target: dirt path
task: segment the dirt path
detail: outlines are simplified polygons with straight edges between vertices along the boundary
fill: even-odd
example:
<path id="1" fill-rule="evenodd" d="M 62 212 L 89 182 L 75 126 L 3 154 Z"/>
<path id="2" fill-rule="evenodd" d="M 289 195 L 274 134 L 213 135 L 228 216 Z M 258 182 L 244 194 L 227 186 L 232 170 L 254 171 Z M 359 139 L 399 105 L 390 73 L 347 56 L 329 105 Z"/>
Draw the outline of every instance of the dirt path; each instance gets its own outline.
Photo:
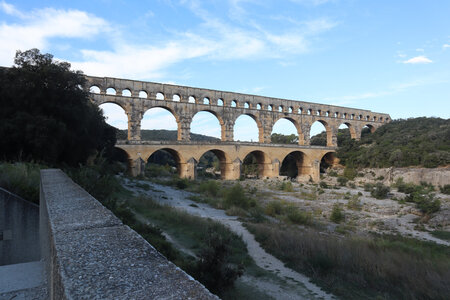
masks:
<path id="1" fill-rule="evenodd" d="M 282 262 L 273 256 L 267 253 L 256 241 L 254 237 L 242 224 L 235 216 L 227 216 L 223 210 L 216 209 L 212 208 L 206 204 L 196 203 L 186 198 L 193 194 L 191 193 L 174 189 L 170 187 L 147 182 L 140 182 L 151 185 L 153 189 L 147 190 L 148 191 L 132 186 L 129 181 L 125 179 L 125 187 L 133 191 L 150 196 L 159 203 L 169 205 L 185 211 L 193 215 L 216 220 L 226 225 L 234 232 L 241 236 L 247 247 L 249 254 L 254 260 L 257 265 L 261 268 L 274 273 L 282 280 L 286 282 L 287 286 L 278 284 L 264 280 L 258 281 L 258 279 L 253 277 L 242 278 L 244 282 L 257 282 L 256 285 L 259 289 L 278 299 L 334 299 L 332 295 L 325 292 L 321 288 L 310 282 L 309 278 L 284 266 Z M 189 206 L 194 203 L 196 206 Z"/>

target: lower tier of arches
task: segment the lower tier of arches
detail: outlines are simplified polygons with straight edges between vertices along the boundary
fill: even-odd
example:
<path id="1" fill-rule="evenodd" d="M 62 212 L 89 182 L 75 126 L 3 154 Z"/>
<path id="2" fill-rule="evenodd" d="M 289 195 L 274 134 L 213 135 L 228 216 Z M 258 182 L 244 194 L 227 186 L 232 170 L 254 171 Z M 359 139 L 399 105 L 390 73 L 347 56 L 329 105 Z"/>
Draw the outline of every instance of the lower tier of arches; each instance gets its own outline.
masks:
<path id="1" fill-rule="evenodd" d="M 233 143 L 203 144 L 194 143 L 190 144 L 172 143 L 144 143 L 140 144 L 121 144 L 115 146 L 127 152 L 130 170 L 133 177 L 143 173 L 147 162 L 153 154 L 162 150 L 172 156 L 174 164 L 180 177 L 192 179 L 197 178 L 197 165 L 204 154 L 211 151 L 217 158 L 221 178 L 227 180 L 237 180 L 248 170 L 244 167 L 250 163 L 257 166 L 253 171 L 256 176 L 262 178 L 271 178 L 281 176 L 295 177 L 299 181 L 319 181 L 321 165 L 325 159 L 329 165 L 337 162 L 334 158 L 334 149 L 326 147 L 305 147 L 293 145 L 257 145 Z"/>

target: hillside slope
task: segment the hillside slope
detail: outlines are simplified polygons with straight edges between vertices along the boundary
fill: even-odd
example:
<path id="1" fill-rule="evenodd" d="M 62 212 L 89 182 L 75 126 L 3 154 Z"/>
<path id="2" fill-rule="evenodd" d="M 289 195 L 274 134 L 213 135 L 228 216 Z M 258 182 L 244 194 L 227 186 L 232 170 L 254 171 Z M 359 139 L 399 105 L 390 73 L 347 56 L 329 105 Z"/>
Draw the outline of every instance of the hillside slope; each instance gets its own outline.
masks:
<path id="1" fill-rule="evenodd" d="M 145 141 L 177 141 L 177 130 L 141 130 L 141 139 Z M 220 141 L 220 139 L 213 137 L 199 134 L 191 133 L 191 141 L 200 141 L 211 142 Z M 117 140 L 123 140 L 127 139 L 127 130 L 117 130 Z"/>
<path id="2" fill-rule="evenodd" d="M 420 117 L 422 118 L 401 119 L 393 121 L 379 128 L 372 134 L 364 134 L 360 142 L 349 139 L 348 129 L 347 131 L 347 138 L 341 138 L 337 154 L 342 164 L 357 167 L 397 167 L 420 166 L 431 168 L 450 164 L 450 119 L 430 118 Z M 346 131 L 341 131 L 342 136 Z"/>

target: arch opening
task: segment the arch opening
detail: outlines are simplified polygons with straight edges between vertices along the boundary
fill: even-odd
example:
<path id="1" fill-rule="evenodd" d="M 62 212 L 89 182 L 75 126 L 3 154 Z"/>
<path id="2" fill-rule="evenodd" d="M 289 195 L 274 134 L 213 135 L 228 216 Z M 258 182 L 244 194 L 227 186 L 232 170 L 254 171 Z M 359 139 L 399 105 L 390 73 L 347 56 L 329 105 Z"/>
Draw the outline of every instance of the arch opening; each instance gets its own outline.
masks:
<path id="1" fill-rule="evenodd" d="M 304 153 L 300 151 L 294 151 L 290 153 L 283 159 L 283 160 L 280 167 L 280 176 L 286 176 L 289 178 L 293 179 L 298 177 L 298 176 L 303 174 L 304 157 Z"/>
<path id="2" fill-rule="evenodd" d="M 371 124 L 367 124 L 362 128 L 361 133 L 361 139 L 364 138 L 369 138 L 372 133 L 375 132 L 376 128 L 372 125 Z"/>
<path id="3" fill-rule="evenodd" d="M 356 133 L 354 127 L 349 123 L 343 123 L 338 127 L 337 138 L 337 145 L 340 146 L 344 144 L 348 144 L 349 143 L 351 139 L 356 139 Z"/>
<path id="4" fill-rule="evenodd" d="M 177 136 L 178 124 L 176 116 L 167 108 L 163 107 L 154 107 L 149 109 L 145 112 L 141 121 L 141 140 L 177 140 Z"/>
<path id="5" fill-rule="evenodd" d="M 196 103 L 196 100 L 194 96 L 189 96 L 188 101 L 188 103 Z"/>
<path id="6" fill-rule="evenodd" d="M 172 101 L 176 102 L 180 102 L 181 100 L 181 99 L 180 95 L 176 94 L 174 94 L 172 98 Z"/>
<path id="7" fill-rule="evenodd" d="M 115 103 L 104 103 L 99 106 L 105 118 L 106 123 L 118 129 L 117 134 L 117 140 L 126 140 L 128 137 L 127 129 L 128 131 L 128 118 L 126 113 L 124 109 L 119 105 Z"/>
<path id="8" fill-rule="evenodd" d="M 257 110 L 261 110 L 262 108 L 262 106 L 259 102 L 256 107 Z"/>
<path id="9" fill-rule="evenodd" d="M 250 108 L 250 106 L 249 102 L 245 102 L 244 104 L 244 108 L 246 108 L 246 109 Z"/>
<path id="10" fill-rule="evenodd" d="M 206 152 L 201 156 L 197 165 L 197 172 L 198 178 L 226 179 L 226 164 L 227 162 L 225 153 L 222 151 L 217 149 L 213 149 Z"/>
<path id="11" fill-rule="evenodd" d="M 172 176 L 176 174 L 180 175 L 181 171 L 180 161 L 181 161 L 178 151 L 168 148 L 164 148 L 156 151 L 151 154 L 146 161 L 145 172 L 146 177 L 165 177 Z"/>
<path id="12" fill-rule="evenodd" d="M 224 103 L 223 99 L 219 98 L 217 101 L 217 105 L 219 106 L 223 106 L 224 104 Z"/>
<path id="13" fill-rule="evenodd" d="M 94 85 L 90 87 L 89 90 L 90 93 L 100 94 L 101 91 L 99 87 L 95 85 Z"/>
<path id="14" fill-rule="evenodd" d="M 165 98 L 164 94 L 160 92 L 159 92 L 157 93 L 156 94 L 156 100 L 164 100 Z"/>
<path id="15" fill-rule="evenodd" d="M 320 173 L 326 173 L 328 170 L 329 169 L 336 164 L 336 161 L 337 159 L 334 152 L 328 152 L 321 158 L 320 167 Z"/>
<path id="16" fill-rule="evenodd" d="M 207 97 L 206 96 L 203 100 L 203 104 L 205 105 L 209 105 L 210 103 L 210 99 Z"/>
<path id="17" fill-rule="evenodd" d="M 223 122 L 213 113 L 209 111 L 201 111 L 196 113 L 192 119 L 191 124 L 191 140 L 194 141 L 198 140 L 201 141 L 219 141 L 216 139 L 221 139 L 222 135 L 223 127 Z M 200 136 L 192 135 L 194 134 L 202 135 Z"/>
<path id="18" fill-rule="evenodd" d="M 142 90 L 140 91 L 139 92 L 139 93 L 138 97 L 141 98 L 148 98 L 148 93 L 146 91 Z"/>
<path id="19" fill-rule="evenodd" d="M 247 154 L 244 159 L 242 163 L 242 169 L 241 176 L 248 178 L 260 178 L 269 176 L 271 162 L 267 155 L 263 151 L 256 150 Z"/>
<path id="20" fill-rule="evenodd" d="M 233 136 L 235 141 L 240 141 L 257 142 L 261 141 L 262 135 L 261 125 L 258 124 L 256 118 L 251 115 L 243 114 L 238 117 L 235 122 L 233 130 L 234 130 Z"/>
<path id="21" fill-rule="evenodd" d="M 288 118 L 281 118 L 277 121 L 276 121 L 272 129 L 271 136 L 271 143 L 276 144 L 299 144 L 299 127 L 295 120 Z"/>
<path id="22" fill-rule="evenodd" d="M 122 96 L 129 97 L 131 97 L 131 90 L 129 89 L 125 89 L 123 90 L 122 91 Z"/>
<path id="23" fill-rule="evenodd" d="M 237 101 L 235 100 L 234 99 L 231 103 L 231 107 L 237 107 Z"/>
<path id="24" fill-rule="evenodd" d="M 310 145 L 320 146 L 324 146 L 331 145 L 332 141 L 332 134 L 331 130 L 326 122 L 322 120 L 316 120 L 312 125 L 310 129 Z"/>
<path id="25" fill-rule="evenodd" d="M 110 87 L 111 88 L 107 88 L 106 93 L 108 95 L 116 95 L 116 90 L 114 88 Z"/>

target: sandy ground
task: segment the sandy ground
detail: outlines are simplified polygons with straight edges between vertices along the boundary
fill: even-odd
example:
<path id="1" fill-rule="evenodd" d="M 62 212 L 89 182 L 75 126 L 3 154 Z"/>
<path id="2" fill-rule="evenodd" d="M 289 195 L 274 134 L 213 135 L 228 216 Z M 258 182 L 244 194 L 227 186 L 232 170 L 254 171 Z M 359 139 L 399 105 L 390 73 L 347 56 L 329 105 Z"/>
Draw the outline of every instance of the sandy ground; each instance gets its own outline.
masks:
<path id="1" fill-rule="evenodd" d="M 242 237 L 247 246 L 249 254 L 254 260 L 257 265 L 263 269 L 272 272 L 287 284 L 281 284 L 263 279 L 247 276 L 240 279 L 242 281 L 255 286 L 263 292 L 277 299 L 333 299 L 334 297 L 321 289 L 321 288 L 310 282 L 309 278 L 284 266 L 282 262 L 265 251 L 236 217 L 226 215 L 225 211 L 213 208 L 206 204 L 196 203 L 191 200 L 187 199 L 192 193 L 153 183 L 142 181 L 141 183 L 147 183 L 153 188 L 147 191 L 136 187 L 129 181 L 125 179 L 124 186 L 132 191 L 150 196 L 159 203 L 169 205 L 176 208 L 181 209 L 193 215 L 216 220 L 227 226 L 233 231 Z M 194 207 L 189 205 L 195 204 Z"/>

